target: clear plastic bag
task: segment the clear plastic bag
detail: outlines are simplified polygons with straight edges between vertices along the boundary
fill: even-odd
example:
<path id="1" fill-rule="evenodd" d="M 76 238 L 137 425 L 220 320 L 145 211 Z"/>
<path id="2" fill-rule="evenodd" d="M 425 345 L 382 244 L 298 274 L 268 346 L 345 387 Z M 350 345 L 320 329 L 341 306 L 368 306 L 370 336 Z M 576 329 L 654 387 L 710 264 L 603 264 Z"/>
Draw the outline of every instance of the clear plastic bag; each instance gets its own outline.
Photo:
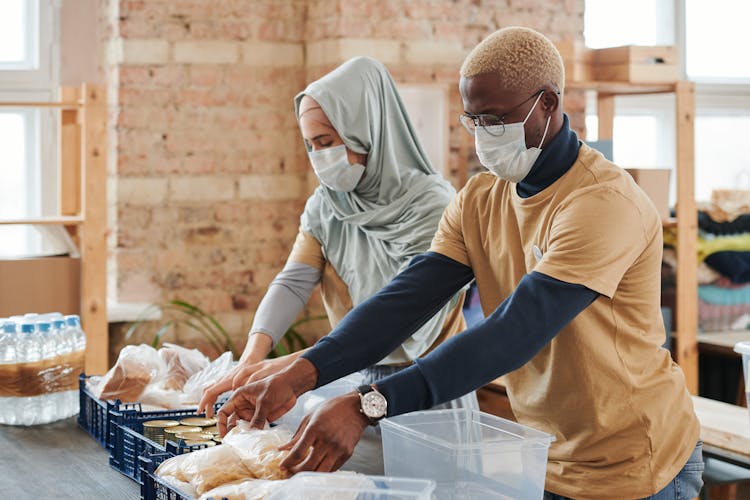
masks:
<path id="1" fill-rule="evenodd" d="M 278 480 L 274 481 L 270 480 L 253 479 L 230 483 L 220 486 L 209 491 L 202 495 L 199 500 L 264 500 L 277 491 L 281 490 L 285 486 L 286 480 Z"/>
<path id="2" fill-rule="evenodd" d="M 138 402 L 147 385 L 153 380 L 161 379 L 166 371 L 166 365 L 155 349 L 145 344 L 139 345 L 130 345 L 123 348 L 114 367 L 107 372 L 100 380 L 97 387 L 91 388 L 98 399 L 111 400 L 119 399 L 123 402 Z"/>
<path id="3" fill-rule="evenodd" d="M 185 460 L 180 464 L 178 478 L 183 478 L 193 486 L 198 494 L 202 494 L 218 486 L 235 481 L 254 477 L 253 473 L 247 468 L 235 449 L 231 446 L 221 444 L 217 446 L 203 449 L 186 454 Z"/>
<path id="4" fill-rule="evenodd" d="M 182 481 L 172 476 L 165 476 L 161 478 L 161 479 L 170 486 L 175 489 L 181 492 L 182 494 L 191 498 L 194 498 L 198 496 L 197 492 L 190 483 Z"/>
<path id="5" fill-rule="evenodd" d="M 226 352 L 219 357 L 203 369 L 190 377 L 185 384 L 183 388 L 182 405 L 192 404 L 197 405 L 201 398 L 204 389 L 216 381 L 219 380 L 232 370 L 235 365 L 231 352 Z"/>
<path id="6" fill-rule="evenodd" d="M 355 500 L 359 498 L 381 498 L 381 492 L 384 498 L 396 498 L 388 494 L 388 490 L 379 490 L 376 485 L 370 477 L 354 472 L 338 471 L 333 473 L 300 473 L 286 481 L 285 487 L 277 491 L 266 500 L 294 500 L 302 498 L 306 500 Z"/>
<path id="7" fill-rule="evenodd" d="M 279 447 L 289 442 L 293 434 L 285 428 L 280 426 L 265 430 L 253 429 L 247 421 L 238 421 L 237 426 L 224 436 L 223 443 L 234 447 L 237 451 L 246 467 L 251 471 L 256 478 L 272 480 L 284 479 L 288 476 L 287 472 L 281 469 L 280 464 L 290 452 L 278 450 Z"/>
<path id="8" fill-rule="evenodd" d="M 158 352 L 160 356 L 166 364 L 167 369 L 164 377 L 161 381 L 160 387 L 166 390 L 173 390 L 182 391 L 185 384 L 191 376 L 207 367 L 210 363 L 208 358 L 196 349 L 189 349 L 173 344 L 166 343 Z"/>

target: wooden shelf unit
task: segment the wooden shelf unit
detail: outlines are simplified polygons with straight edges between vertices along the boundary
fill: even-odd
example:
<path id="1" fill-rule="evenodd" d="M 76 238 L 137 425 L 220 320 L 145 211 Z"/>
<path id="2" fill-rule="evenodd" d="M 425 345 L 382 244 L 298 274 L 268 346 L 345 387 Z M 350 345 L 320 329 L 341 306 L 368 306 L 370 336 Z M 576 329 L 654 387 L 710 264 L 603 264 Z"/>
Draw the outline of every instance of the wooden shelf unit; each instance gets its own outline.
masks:
<path id="1" fill-rule="evenodd" d="M 85 360 L 85 373 L 102 374 L 108 370 L 108 329 L 106 305 L 106 213 L 107 209 L 106 198 L 106 100 L 104 88 L 96 85 L 84 84 L 80 87 L 61 87 L 59 102 L 0 102 L 0 108 L 60 108 L 59 135 L 59 215 L 48 217 L 0 220 L 0 225 L 64 225 L 77 242 L 81 256 L 81 314 L 82 325 L 87 337 Z"/>
<path id="2" fill-rule="evenodd" d="M 672 93 L 675 97 L 676 176 L 677 186 L 676 217 L 662 222 L 664 226 L 677 227 L 678 240 L 676 247 L 677 260 L 676 281 L 676 304 L 674 314 L 677 327 L 674 333 L 674 357 L 684 372 L 689 392 L 697 395 L 698 387 L 697 295 L 697 223 L 694 184 L 694 83 L 685 81 L 657 84 L 639 84 L 619 82 L 566 82 L 566 89 L 592 90 L 597 93 L 598 140 L 612 139 L 615 110 L 615 96 L 626 95 Z"/>

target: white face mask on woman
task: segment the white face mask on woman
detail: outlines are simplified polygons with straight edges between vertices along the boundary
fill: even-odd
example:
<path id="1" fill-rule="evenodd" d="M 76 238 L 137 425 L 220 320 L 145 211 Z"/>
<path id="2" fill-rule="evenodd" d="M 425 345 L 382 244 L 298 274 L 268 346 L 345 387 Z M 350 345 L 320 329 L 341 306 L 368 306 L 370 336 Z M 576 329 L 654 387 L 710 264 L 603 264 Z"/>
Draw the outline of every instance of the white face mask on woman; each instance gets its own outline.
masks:
<path id="1" fill-rule="evenodd" d="M 552 116 L 548 117 L 543 136 L 538 147 L 527 148 L 525 141 L 525 131 L 524 126 L 543 94 L 541 91 L 524 121 L 512 124 L 477 127 L 475 131 L 475 146 L 477 155 L 482 165 L 495 175 L 506 180 L 517 183 L 526 177 L 533 166 L 540 153 Z"/>
<path id="2" fill-rule="evenodd" d="M 334 191 L 349 192 L 353 191 L 362 177 L 365 167 L 360 164 L 350 164 L 347 157 L 345 145 L 337 146 L 316 151 L 312 151 L 308 153 L 314 172 L 323 185 Z"/>

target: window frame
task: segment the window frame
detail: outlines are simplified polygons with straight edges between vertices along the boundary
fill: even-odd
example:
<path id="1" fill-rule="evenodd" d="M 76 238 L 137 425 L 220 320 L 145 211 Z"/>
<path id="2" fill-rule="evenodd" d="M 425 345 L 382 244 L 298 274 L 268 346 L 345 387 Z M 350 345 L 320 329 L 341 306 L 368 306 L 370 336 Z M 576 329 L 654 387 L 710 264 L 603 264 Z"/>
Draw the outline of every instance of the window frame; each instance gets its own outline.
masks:
<path id="1" fill-rule="evenodd" d="M 695 117 L 712 116 L 745 116 L 750 114 L 750 80 L 730 78 L 699 78 L 690 80 L 695 83 Z M 674 127 L 674 97 L 670 95 L 656 95 L 652 96 L 639 96 L 615 97 L 616 116 L 628 115 L 633 116 L 654 116 L 663 125 L 659 127 L 664 132 L 660 140 L 665 142 L 665 149 L 673 159 L 666 165 L 674 170 L 676 166 L 675 148 L 676 142 Z M 673 0 L 674 22 L 674 43 L 679 55 L 679 71 L 682 79 L 687 80 L 687 25 L 686 0 Z M 586 116 L 596 115 L 596 96 L 594 92 L 586 92 Z M 662 154 L 653 166 L 658 167 L 667 154 Z M 674 187 L 675 183 L 673 174 L 671 199 L 674 201 Z"/>
<path id="2" fill-rule="evenodd" d="M 35 64 L 36 68 L 13 69 L 13 65 L 0 66 L 0 100 L 16 102 L 44 102 L 57 100 L 59 90 L 59 0 L 27 0 L 28 9 L 27 13 L 31 26 L 26 36 L 34 38 L 29 47 L 31 53 L 30 58 Z M 20 112 L 24 117 L 27 145 L 28 182 L 26 186 L 29 203 L 28 217 L 57 215 L 59 203 L 59 177 L 57 162 L 59 156 L 57 135 L 59 118 L 59 110 L 36 108 L 6 108 L 8 112 Z M 17 68 L 22 64 L 15 64 Z"/>

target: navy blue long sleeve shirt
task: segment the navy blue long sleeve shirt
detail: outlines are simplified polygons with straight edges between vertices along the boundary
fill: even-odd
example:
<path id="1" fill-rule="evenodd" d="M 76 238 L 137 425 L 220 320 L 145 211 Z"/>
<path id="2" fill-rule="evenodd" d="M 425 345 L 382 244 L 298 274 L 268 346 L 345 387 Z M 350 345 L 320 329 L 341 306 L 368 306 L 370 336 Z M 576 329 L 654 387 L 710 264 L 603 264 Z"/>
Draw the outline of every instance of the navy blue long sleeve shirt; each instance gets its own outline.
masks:
<path id="1" fill-rule="evenodd" d="M 408 368 L 376 383 L 387 399 L 389 416 L 425 408 L 459 397 L 526 363 L 566 325 L 598 297 L 597 293 L 581 285 L 563 282 L 537 272 L 532 272 L 524 277 L 510 296 L 485 320 L 448 340 Z M 376 294 L 351 311 L 333 331 L 302 356 L 317 366 L 319 386 L 375 363 L 395 349 L 441 308 L 461 288 L 475 278 L 471 268 L 438 253 L 428 252 L 414 258 L 407 268 Z M 520 196 L 529 197 L 542 191 L 566 172 L 577 158 L 579 143 L 575 133 L 570 130 L 567 115 L 561 130 L 544 150 L 528 175 L 516 188 Z"/>

